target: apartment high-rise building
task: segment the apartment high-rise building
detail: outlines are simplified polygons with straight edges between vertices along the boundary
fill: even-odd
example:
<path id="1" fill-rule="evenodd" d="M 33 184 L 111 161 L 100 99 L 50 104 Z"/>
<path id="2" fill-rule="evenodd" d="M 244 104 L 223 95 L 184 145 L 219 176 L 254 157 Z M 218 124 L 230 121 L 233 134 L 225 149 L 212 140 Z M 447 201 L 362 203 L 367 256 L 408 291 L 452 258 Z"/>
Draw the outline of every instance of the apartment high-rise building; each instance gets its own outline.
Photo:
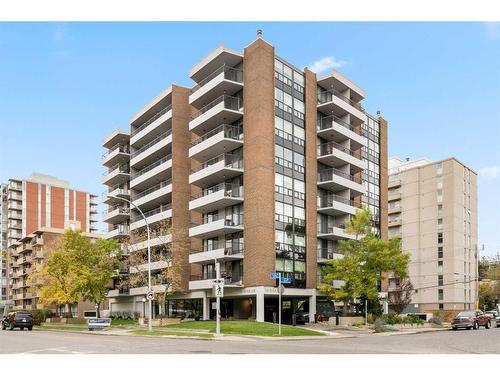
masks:
<path id="1" fill-rule="evenodd" d="M 424 158 L 413 160 L 401 160 L 397 158 L 390 158 L 389 164 L 388 218 L 389 235 L 402 237 L 402 250 L 410 254 L 409 276 L 414 288 L 411 305 L 407 307 L 408 311 L 429 312 L 440 310 L 459 310 L 476 308 L 477 298 L 477 173 L 455 158 L 450 158 L 434 162 Z M 393 278 L 389 280 L 389 293 L 396 287 L 397 279 Z"/>
<path id="2" fill-rule="evenodd" d="M 0 312 L 2 311 L 5 305 L 7 298 L 7 184 L 0 184 Z"/>
<path id="3" fill-rule="evenodd" d="M 16 242 L 9 249 L 9 255 L 11 267 L 11 271 L 10 279 L 12 282 L 10 286 L 11 293 L 10 298 L 13 308 L 28 310 L 39 308 L 50 308 L 56 314 L 63 315 L 65 306 L 43 306 L 38 303 L 38 295 L 36 289 L 36 280 L 30 279 L 30 275 L 42 268 L 52 251 L 56 248 L 65 230 L 66 229 L 81 230 L 81 224 L 77 221 L 69 221 L 65 229 L 50 228 L 42 227 Z M 82 301 L 71 306 L 72 312 L 74 317 L 83 317 L 83 310 L 94 310 L 94 302 Z M 100 235 L 93 233 L 82 232 L 82 235 L 94 239 L 99 238 Z"/>
<path id="4" fill-rule="evenodd" d="M 363 89 L 337 71 L 320 78 L 308 69 L 298 69 L 275 54 L 274 48 L 260 37 L 240 52 L 219 46 L 193 67 L 188 75 L 196 83 L 190 88 L 172 85 L 132 118 L 129 132 L 114 131 L 103 143 L 111 156 L 116 143 L 130 148 L 130 158 L 108 161 L 106 176 L 116 173 L 119 189 L 127 188 L 132 204 L 130 216 L 116 212 L 113 205 L 123 203 L 108 198 L 109 211 L 106 222 L 120 227 L 111 226 L 107 237 L 117 237 L 116 229 L 126 228 L 129 219 L 131 232 L 146 225 L 135 206 L 143 210 L 150 226 L 167 220 L 172 230 L 152 239 L 152 248 L 166 245 L 173 257 L 169 264 L 155 264 L 153 275 L 158 275 L 162 267 L 175 267 L 178 275 L 166 308 L 168 313 L 197 310 L 205 320 L 214 315 L 211 309 L 212 291 L 218 261 L 225 284 L 222 313 L 226 317 L 272 320 L 277 309 L 278 293 L 270 273 L 279 272 L 292 280 L 284 292 L 283 307 L 285 318 L 302 305 L 314 317 L 317 302 L 327 298 L 317 289 L 322 265 L 328 260 L 342 256 L 337 250 L 338 240 L 352 238 L 345 230 L 345 222 L 363 206 L 369 206 L 373 215 L 373 226 L 383 238 L 387 238 L 387 123 L 383 118 L 370 116 L 360 105 L 366 94 Z M 144 287 L 110 291 L 110 309 L 143 311 L 143 298 L 146 291 Z M 145 251 L 146 243 L 142 240 L 133 251 Z M 163 278 L 155 278 L 157 284 L 166 283 Z M 106 180 L 106 186 L 116 186 Z"/>
<path id="5" fill-rule="evenodd" d="M 97 207 L 96 196 L 87 192 L 79 191 L 70 188 L 69 182 L 55 177 L 37 173 L 34 173 L 26 179 L 10 179 L 5 189 L 7 205 L 7 225 L 1 235 L 6 237 L 7 255 L 7 270 L 8 286 L 7 295 L 12 295 L 11 285 L 16 281 L 13 275 L 23 269 L 29 268 L 29 261 L 24 266 L 12 262 L 13 253 L 22 240 L 41 228 L 66 229 L 70 228 L 70 223 L 77 222 L 80 230 L 91 233 L 96 231 L 94 225 L 97 221 Z M 27 284 L 27 279 L 23 274 L 22 283 Z"/>

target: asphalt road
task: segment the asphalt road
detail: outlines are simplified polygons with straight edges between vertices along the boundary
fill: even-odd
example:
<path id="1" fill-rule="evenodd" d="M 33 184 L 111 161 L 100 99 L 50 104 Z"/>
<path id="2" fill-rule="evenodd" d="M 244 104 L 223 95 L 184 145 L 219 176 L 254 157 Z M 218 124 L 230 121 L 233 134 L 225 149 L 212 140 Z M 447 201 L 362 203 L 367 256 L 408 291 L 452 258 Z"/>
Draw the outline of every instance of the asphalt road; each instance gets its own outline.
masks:
<path id="1" fill-rule="evenodd" d="M 35 331 L 0 331 L 0 354 L 24 353 L 29 354 L 194 354 L 213 353 L 242 354 L 290 354 L 297 353 L 328 354 L 343 353 L 388 354 L 393 353 L 440 354 L 473 354 L 477 353 L 500 354 L 500 327 L 487 330 L 483 328 L 476 331 L 441 331 L 416 334 L 387 336 L 371 335 L 354 338 L 332 338 L 276 341 L 272 340 L 246 338 L 230 341 L 183 339 L 156 337 L 107 336 L 65 332 Z"/>

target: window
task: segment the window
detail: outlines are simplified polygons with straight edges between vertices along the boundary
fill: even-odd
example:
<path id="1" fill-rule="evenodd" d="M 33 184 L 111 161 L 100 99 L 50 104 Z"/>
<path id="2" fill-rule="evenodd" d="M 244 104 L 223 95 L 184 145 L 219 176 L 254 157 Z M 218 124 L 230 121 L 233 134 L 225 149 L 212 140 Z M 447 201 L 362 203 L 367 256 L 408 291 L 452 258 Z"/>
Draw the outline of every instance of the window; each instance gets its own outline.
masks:
<path id="1" fill-rule="evenodd" d="M 443 258 L 443 248 L 444 247 L 440 246 L 438 248 L 438 258 Z"/>
<path id="2" fill-rule="evenodd" d="M 439 230 L 443 230 L 443 220 L 442 218 L 438 218 L 438 222 L 437 229 Z"/>
<path id="3" fill-rule="evenodd" d="M 440 204 L 443 200 L 443 192 L 440 188 L 438 191 L 437 189 L 437 200 Z"/>
<path id="4" fill-rule="evenodd" d="M 443 208 L 442 204 L 439 204 L 438 206 L 437 213 L 438 217 L 442 217 L 443 212 Z"/>
<path id="5" fill-rule="evenodd" d="M 442 301 L 444 298 L 444 290 L 442 289 L 438 289 L 438 300 Z"/>
<path id="6" fill-rule="evenodd" d="M 443 275 L 438 275 L 438 286 L 443 286 Z"/>
<path id="7" fill-rule="evenodd" d="M 438 272 L 441 273 L 443 272 L 443 261 L 438 261 Z"/>
<path id="8" fill-rule="evenodd" d="M 440 303 L 438 308 L 440 309 L 438 310 L 444 310 L 444 304 Z"/>
<path id="9" fill-rule="evenodd" d="M 443 234 L 444 233 L 440 232 L 438 234 L 438 244 L 442 244 L 443 242 Z"/>

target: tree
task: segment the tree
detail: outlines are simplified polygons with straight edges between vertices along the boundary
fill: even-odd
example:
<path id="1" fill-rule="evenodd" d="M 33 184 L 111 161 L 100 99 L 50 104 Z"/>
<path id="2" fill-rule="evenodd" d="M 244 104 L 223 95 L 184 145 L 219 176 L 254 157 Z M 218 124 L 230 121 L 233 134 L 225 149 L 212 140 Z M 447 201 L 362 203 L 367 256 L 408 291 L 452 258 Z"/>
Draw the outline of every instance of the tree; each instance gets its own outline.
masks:
<path id="1" fill-rule="evenodd" d="M 109 282 L 116 273 L 116 269 L 120 267 L 120 260 L 121 251 L 118 243 L 114 240 L 94 239 L 82 235 L 80 231 L 67 230 L 63 235 L 60 241 L 56 242 L 54 249 L 49 249 L 50 256 L 40 271 L 33 273 L 32 277 L 35 283 L 34 289 L 38 289 L 40 295 L 39 300 L 42 304 L 66 304 L 66 312 L 70 314 L 70 305 L 81 300 L 94 302 L 98 307 L 98 316 L 100 316 L 100 304 L 107 296 Z"/>
<path id="2" fill-rule="evenodd" d="M 173 294 L 178 288 L 181 276 L 181 268 L 173 265 L 172 241 L 166 241 L 151 248 L 151 262 L 159 266 L 159 270 L 156 270 L 152 276 L 152 286 L 156 287 L 155 299 L 158 303 L 160 309 L 159 314 L 163 316 L 166 302 L 168 296 Z M 128 269 L 128 274 L 121 277 L 119 281 L 119 287 L 124 288 L 133 288 L 144 287 L 148 285 L 148 256 L 146 248 L 137 248 L 137 243 L 144 243 L 147 239 L 147 228 L 133 231 L 128 245 L 129 253 L 123 265 Z M 164 220 L 151 227 L 151 238 L 160 238 L 163 236 L 176 236 L 178 245 L 189 248 L 189 236 L 185 233 L 178 231 L 174 232 L 170 220 Z M 186 244 L 182 243 L 184 237 L 188 241 Z"/>
<path id="3" fill-rule="evenodd" d="M 32 273 L 29 278 L 30 282 L 34 285 L 30 288 L 39 292 L 39 303 L 49 305 L 53 304 L 60 305 L 65 305 L 65 312 L 69 318 L 71 315 L 71 305 L 77 302 L 79 298 L 74 288 L 76 276 L 73 269 L 70 265 L 68 258 L 64 254 L 61 244 L 59 245 L 39 271 Z"/>
<path id="4" fill-rule="evenodd" d="M 498 296 L 492 283 L 481 283 L 479 286 L 479 308 L 486 310 L 490 310 L 494 309 L 499 301 Z"/>
<path id="5" fill-rule="evenodd" d="M 344 314 L 348 314 L 348 305 L 352 305 L 356 299 L 362 297 L 372 300 L 378 298 L 378 286 L 382 278 L 382 273 L 392 271 L 402 278 L 406 278 L 408 273 L 409 254 L 401 253 L 401 241 L 398 237 L 387 240 L 383 240 L 376 236 L 371 226 L 371 214 L 368 208 L 358 211 L 346 227 L 346 232 L 355 235 L 355 239 L 339 241 L 338 251 L 343 254 L 343 258 L 331 260 L 323 270 L 323 278 L 320 288 L 334 300 L 343 301 Z M 337 288 L 333 286 L 333 280 L 342 280 L 344 284 Z"/>
<path id="6" fill-rule="evenodd" d="M 396 314 L 401 314 L 406 307 L 411 303 L 411 299 L 413 292 L 413 285 L 409 279 L 405 279 L 394 289 L 389 292 L 388 295 L 389 305 Z"/>

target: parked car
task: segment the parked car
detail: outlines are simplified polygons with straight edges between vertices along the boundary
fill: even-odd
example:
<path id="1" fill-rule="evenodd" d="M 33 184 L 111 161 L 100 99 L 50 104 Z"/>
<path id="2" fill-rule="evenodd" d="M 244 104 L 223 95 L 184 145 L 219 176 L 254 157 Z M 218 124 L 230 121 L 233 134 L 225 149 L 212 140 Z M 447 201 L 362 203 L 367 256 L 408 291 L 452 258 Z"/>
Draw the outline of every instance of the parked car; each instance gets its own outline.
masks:
<path id="1" fill-rule="evenodd" d="M 490 316 L 492 323 L 495 324 L 496 322 L 496 327 L 500 327 L 500 314 L 499 312 L 495 310 L 490 310 L 492 311 L 486 311 L 485 314 L 489 316 Z"/>
<path id="2" fill-rule="evenodd" d="M 30 332 L 33 327 L 33 315 L 28 312 L 10 312 L 2 321 L 2 330 L 6 330 L 8 327 L 10 331 L 15 328 L 19 328 L 23 331 L 26 327 Z"/>
<path id="3" fill-rule="evenodd" d="M 469 310 L 460 312 L 453 320 L 452 323 L 452 329 L 457 330 L 458 328 L 475 329 L 479 329 L 480 326 L 484 326 L 488 330 L 491 326 L 491 318 L 480 310 Z"/>

